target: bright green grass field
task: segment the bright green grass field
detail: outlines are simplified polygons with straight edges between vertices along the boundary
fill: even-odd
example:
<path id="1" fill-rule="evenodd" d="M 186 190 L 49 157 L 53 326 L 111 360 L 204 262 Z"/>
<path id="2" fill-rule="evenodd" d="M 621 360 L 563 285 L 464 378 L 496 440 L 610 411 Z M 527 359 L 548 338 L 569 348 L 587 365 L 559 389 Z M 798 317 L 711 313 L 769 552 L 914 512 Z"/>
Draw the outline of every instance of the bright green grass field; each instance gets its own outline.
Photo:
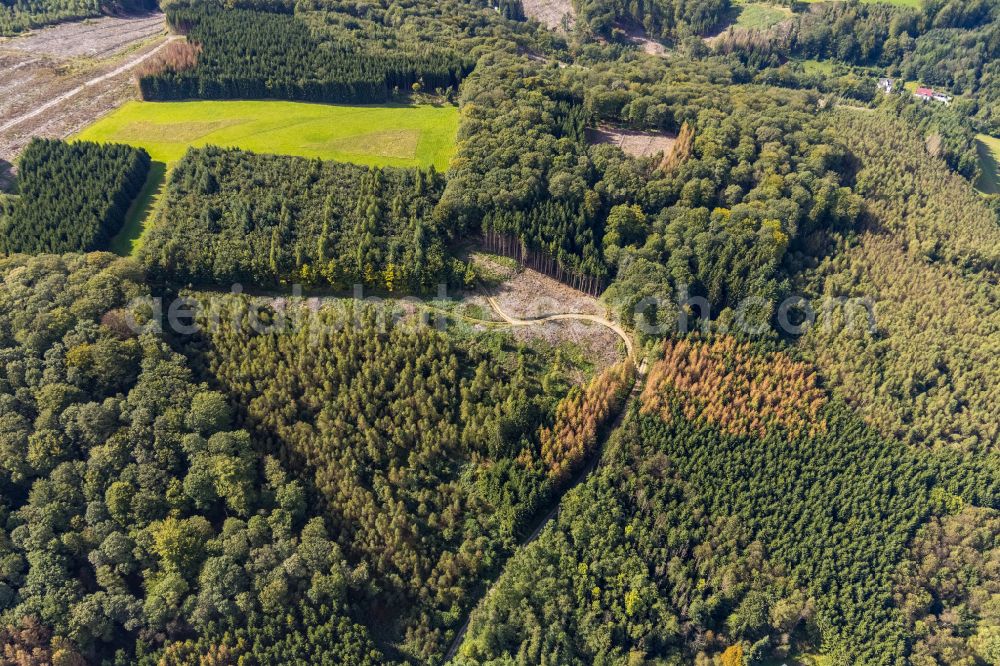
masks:
<path id="1" fill-rule="evenodd" d="M 767 29 L 787 19 L 792 17 L 792 11 L 786 7 L 762 3 L 748 3 L 737 6 L 739 12 L 735 24 L 740 27 L 759 30 Z"/>
<path id="2" fill-rule="evenodd" d="M 189 146 L 215 145 L 240 148 L 256 152 L 327 159 L 377 166 L 430 167 L 445 171 L 453 153 L 459 118 L 455 107 L 415 106 L 339 106 L 273 101 L 192 101 L 188 102 L 129 102 L 74 137 L 83 140 L 124 143 L 145 148 L 154 160 L 168 164 L 179 160 Z"/>
<path id="3" fill-rule="evenodd" d="M 809 75 L 818 75 L 829 76 L 833 74 L 836 65 L 831 61 L 823 61 L 812 59 L 805 59 L 800 61 L 806 74 Z"/>
<path id="4" fill-rule="evenodd" d="M 1000 138 L 982 134 L 976 136 L 976 145 L 982 173 L 976 185 L 979 190 L 988 194 L 1000 194 Z"/>
<path id="5" fill-rule="evenodd" d="M 192 101 L 188 102 L 129 102 L 73 137 L 78 140 L 123 143 L 146 149 L 154 162 L 146 184 L 127 214 L 123 228 L 111 242 L 111 250 L 122 255 L 134 254 L 141 245 L 145 225 L 154 214 L 171 166 L 183 156 L 188 147 L 212 145 L 245 149 L 253 152 L 326 159 L 372 166 L 431 167 L 446 172 L 454 151 L 460 115 L 456 107 L 414 106 L 340 106 L 274 101 Z"/>

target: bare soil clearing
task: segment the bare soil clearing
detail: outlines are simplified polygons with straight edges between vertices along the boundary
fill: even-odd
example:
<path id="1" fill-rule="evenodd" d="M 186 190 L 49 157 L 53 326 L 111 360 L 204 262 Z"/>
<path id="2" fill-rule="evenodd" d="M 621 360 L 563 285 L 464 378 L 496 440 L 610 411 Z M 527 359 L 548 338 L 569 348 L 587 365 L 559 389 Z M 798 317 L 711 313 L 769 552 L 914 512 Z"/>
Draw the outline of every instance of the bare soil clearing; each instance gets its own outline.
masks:
<path id="1" fill-rule="evenodd" d="M 608 310 L 596 299 L 533 270 L 524 268 L 495 288 L 489 296 L 472 298 L 472 302 L 501 319 L 513 325 L 511 331 L 516 339 L 542 339 L 552 345 L 568 342 L 574 343 L 601 369 L 619 361 L 621 356 L 618 350 L 621 342 L 620 335 L 604 321 Z"/>
<path id="2" fill-rule="evenodd" d="M 126 18 L 107 17 L 57 25 L 29 33 L 19 37 L 0 41 L 0 48 L 21 51 L 37 55 L 47 55 L 62 59 L 77 57 L 103 59 L 110 58 L 136 43 L 164 32 L 164 16 L 160 12 Z"/>
<path id="3" fill-rule="evenodd" d="M 526 17 L 533 18 L 546 27 L 552 30 L 561 30 L 565 31 L 572 30 L 575 23 L 575 11 L 570 0 L 523 0 L 523 6 Z"/>
<path id="4" fill-rule="evenodd" d="M 617 27 L 622 30 L 629 41 L 638 46 L 647 54 L 662 57 L 667 55 L 668 51 L 667 47 L 660 42 L 650 38 L 644 29 L 641 25 L 618 25 Z"/>
<path id="5" fill-rule="evenodd" d="M 531 269 L 524 268 L 497 287 L 492 296 L 503 311 L 512 317 L 523 319 L 533 319 L 561 313 L 572 313 L 604 316 L 607 310 L 598 300 Z"/>
<path id="6" fill-rule="evenodd" d="M 666 47 L 661 43 L 644 36 L 632 36 L 629 40 L 641 47 L 644 52 L 650 55 L 659 56 L 665 56 L 668 52 Z"/>
<path id="7" fill-rule="evenodd" d="M 573 318 L 569 315 L 563 315 L 568 318 L 555 319 L 512 326 L 510 332 L 516 340 L 527 342 L 541 340 L 554 347 L 566 343 L 574 344 L 598 371 L 609 367 L 622 359 L 620 338 L 610 329 L 599 323 Z M 576 383 L 583 383 L 583 376 L 574 378 Z"/>
<path id="8" fill-rule="evenodd" d="M 611 320 L 606 307 L 595 298 L 574 289 L 536 271 L 519 266 L 511 266 L 509 260 L 485 253 L 473 251 L 465 255 L 479 270 L 489 277 L 485 283 L 466 293 L 448 309 L 451 315 L 461 318 L 480 330 L 498 327 L 507 329 L 516 340 L 528 342 L 541 340 L 554 347 L 564 343 L 572 343 L 598 368 L 604 368 L 621 361 L 623 341 L 630 356 L 634 351 L 631 337 L 617 324 Z"/>
<path id="9" fill-rule="evenodd" d="M 587 140 L 591 145 L 606 144 L 612 144 L 617 146 L 627 154 L 636 157 L 648 157 L 661 154 L 665 157 L 669 156 L 676 142 L 676 136 L 660 132 L 644 132 L 603 126 L 599 128 L 587 130 Z"/>
<path id="10" fill-rule="evenodd" d="M 129 19 L 108 18 L 50 27 L 17 38 L 0 41 L 0 158 L 12 162 L 33 136 L 62 138 L 76 132 L 135 95 L 131 71 L 166 43 L 162 13 Z"/>

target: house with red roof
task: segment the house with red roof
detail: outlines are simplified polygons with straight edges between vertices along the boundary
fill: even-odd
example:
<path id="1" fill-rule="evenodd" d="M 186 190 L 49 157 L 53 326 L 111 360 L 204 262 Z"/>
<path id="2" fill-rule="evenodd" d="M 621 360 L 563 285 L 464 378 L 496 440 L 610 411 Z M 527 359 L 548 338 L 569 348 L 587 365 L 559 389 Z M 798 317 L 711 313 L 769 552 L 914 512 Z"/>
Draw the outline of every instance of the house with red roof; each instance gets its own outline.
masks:
<path id="1" fill-rule="evenodd" d="M 952 101 L 952 97 L 941 92 L 925 87 L 919 87 L 914 91 L 913 96 L 923 101 L 936 101 L 947 105 Z"/>

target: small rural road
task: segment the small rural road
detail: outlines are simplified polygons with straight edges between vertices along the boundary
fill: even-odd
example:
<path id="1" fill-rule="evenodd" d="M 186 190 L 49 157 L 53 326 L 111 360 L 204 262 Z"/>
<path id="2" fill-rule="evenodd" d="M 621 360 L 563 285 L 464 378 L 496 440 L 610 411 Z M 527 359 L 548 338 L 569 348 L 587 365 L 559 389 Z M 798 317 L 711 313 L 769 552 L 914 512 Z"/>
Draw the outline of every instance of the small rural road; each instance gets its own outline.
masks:
<path id="1" fill-rule="evenodd" d="M 619 412 L 607 430 L 607 434 L 587 465 L 582 469 L 564 490 L 552 508 L 538 520 L 537 524 L 526 539 L 518 545 L 517 550 L 522 550 L 538 538 L 546 526 L 557 517 L 562 497 L 583 482 L 599 465 L 602 456 L 604 441 L 621 426 L 629 405 L 643 385 L 642 379 L 645 374 L 645 359 L 639 367 L 634 384 L 630 393 L 625 399 Z M 553 314 L 524 319 L 517 318 L 506 314 L 492 296 L 487 296 L 487 300 L 493 309 L 508 325 L 515 326 L 539 325 L 549 321 L 568 320 L 590 321 L 605 326 L 617 334 L 625 344 L 629 359 L 635 363 L 634 343 L 626 331 L 617 324 L 605 318 L 595 315 L 576 313 Z M 445 656 L 443 663 L 447 664 L 454 659 L 468 629 L 472 610 L 471 608 Z"/>
<path id="2" fill-rule="evenodd" d="M 635 355 L 634 344 L 631 337 L 620 325 L 608 319 L 596 315 L 580 313 L 562 313 L 532 317 L 525 319 L 517 318 L 506 314 L 492 296 L 486 296 L 487 300 L 495 312 L 508 324 L 512 326 L 529 326 L 536 325 L 551 321 L 568 320 L 587 321 L 599 324 L 613 331 L 625 344 L 628 358 L 635 361 Z"/>
<path id="3" fill-rule="evenodd" d="M 483 325 L 523 327 L 528 326 L 535 326 L 554 321 L 580 321 L 596 323 L 614 332 L 624 343 L 628 358 L 635 362 L 636 358 L 634 342 L 629 334 L 618 324 L 604 317 L 585 313 L 557 313 L 523 318 L 519 318 L 504 312 L 493 296 L 485 296 L 494 311 L 503 321 L 491 321 L 463 315 L 448 310 L 426 305 L 426 309 L 435 311 L 447 316 L 458 317 L 468 322 Z M 640 373 L 644 372 L 644 362 L 639 368 Z"/>
<path id="4" fill-rule="evenodd" d="M 170 43 L 175 40 L 184 39 L 184 36 L 169 36 L 155 48 L 127 61 L 118 67 L 99 76 L 95 77 L 35 108 L 31 111 L 14 118 L 0 125 L 0 134 L 26 121 L 36 117 L 76 96 L 88 88 L 98 85 L 106 81 L 129 71 L 157 54 Z"/>

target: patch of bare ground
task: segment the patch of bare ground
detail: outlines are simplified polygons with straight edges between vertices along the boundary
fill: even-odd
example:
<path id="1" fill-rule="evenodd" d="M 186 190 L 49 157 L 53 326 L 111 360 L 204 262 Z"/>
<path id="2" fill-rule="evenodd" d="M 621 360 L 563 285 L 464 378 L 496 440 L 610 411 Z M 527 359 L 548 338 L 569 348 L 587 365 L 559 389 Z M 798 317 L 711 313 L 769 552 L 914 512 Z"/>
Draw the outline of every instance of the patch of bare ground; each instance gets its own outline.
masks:
<path id="1" fill-rule="evenodd" d="M 49 27 L 24 36 L 0 42 L 0 159 L 12 162 L 32 137 L 63 138 L 78 131 L 136 95 L 132 77 L 134 68 L 155 54 L 166 42 L 162 13 L 133 19 L 111 18 Z"/>
<path id="2" fill-rule="evenodd" d="M 674 135 L 663 132 L 645 132 L 605 126 L 587 129 L 587 140 L 591 145 L 608 144 L 616 145 L 625 153 L 634 157 L 648 157 L 661 155 L 666 159 L 671 153 L 678 138 Z"/>
<path id="3" fill-rule="evenodd" d="M 60 24 L 31 32 L 25 35 L 0 42 L 0 48 L 21 51 L 37 55 L 44 55 L 62 59 L 80 57 L 103 59 L 110 58 L 136 43 L 164 32 L 164 17 L 162 13 L 150 13 L 128 17 L 106 17 L 78 22 Z"/>
<path id="4" fill-rule="evenodd" d="M 646 54 L 657 56 L 664 56 L 668 53 L 666 47 L 661 43 L 644 36 L 637 36 L 629 38 L 631 41 L 639 46 Z"/>
<path id="5" fill-rule="evenodd" d="M 552 30 L 560 30 L 568 32 L 573 29 L 575 22 L 575 12 L 571 0 L 523 0 L 522 4 L 527 17 L 535 19 L 541 24 Z"/>
<path id="6" fill-rule="evenodd" d="M 598 300 L 531 269 L 519 268 L 513 269 L 493 260 L 490 269 L 498 272 L 505 271 L 506 277 L 499 285 L 488 287 L 488 293 L 472 293 L 465 295 L 457 312 L 467 316 L 474 312 L 476 317 L 502 323 L 503 319 L 494 309 L 490 299 L 508 316 L 523 319 L 535 319 L 553 315 L 576 314 L 607 316 L 607 309 Z M 566 319 L 560 319 L 507 328 L 516 340 L 527 342 L 540 340 L 551 346 L 572 342 L 597 368 L 604 368 L 621 360 L 621 341 L 615 332 L 597 322 Z M 492 261 L 490 255 L 475 252 L 471 258 L 476 263 Z"/>
<path id="7" fill-rule="evenodd" d="M 597 369 L 608 367 L 622 360 L 622 355 L 619 350 L 621 342 L 617 335 L 609 329 L 597 323 L 571 320 L 558 320 L 545 322 L 536 326 L 522 326 L 509 329 L 515 339 L 526 343 L 541 340 L 554 347 L 567 343 L 574 344 Z M 582 383 L 582 375 L 577 382 Z"/>
<path id="8" fill-rule="evenodd" d="M 510 316 L 525 319 L 530 319 L 559 314 L 589 314 L 603 316 L 607 314 L 607 308 L 596 299 L 533 270 L 525 268 L 493 290 L 492 295 L 499 306 Z"/>
<path id="9" fill-rule="evenodd" d="M 615 27 L 624 33 L 625 38 L 630 42 L 638 46 L 647 54 L 662 57 L 667 55 L 668 50 L 664 44 L 649 37 L 641 25 L 619 25 Z"/>

